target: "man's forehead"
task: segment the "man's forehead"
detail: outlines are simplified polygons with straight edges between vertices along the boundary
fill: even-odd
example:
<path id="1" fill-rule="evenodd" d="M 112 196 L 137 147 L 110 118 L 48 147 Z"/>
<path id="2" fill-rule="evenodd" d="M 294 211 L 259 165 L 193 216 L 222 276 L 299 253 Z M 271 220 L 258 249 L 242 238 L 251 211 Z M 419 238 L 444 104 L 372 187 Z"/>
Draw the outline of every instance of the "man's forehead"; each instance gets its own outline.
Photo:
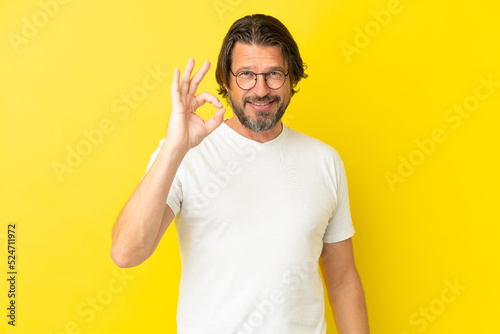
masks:
<path id="1" fill-rule="evenodd" d="M 249 70 L 261 68 L 265 68 L 268 70 L 286 69 L 283 59 L 283 55 L 279 46 L 266 46 L 251 44 L 245 44 L 238 41 L 233 48 L 232 63 L 234 69 L 247 69 Z"/>

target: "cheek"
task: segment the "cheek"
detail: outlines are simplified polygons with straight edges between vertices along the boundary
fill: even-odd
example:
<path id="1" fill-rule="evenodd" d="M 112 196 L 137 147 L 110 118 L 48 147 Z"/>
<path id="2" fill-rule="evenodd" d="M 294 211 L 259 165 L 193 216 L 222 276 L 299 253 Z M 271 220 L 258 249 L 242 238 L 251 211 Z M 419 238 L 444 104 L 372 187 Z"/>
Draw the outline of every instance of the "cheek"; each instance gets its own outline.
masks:
<path id="1" fill-rule="evenodd" d="M 291 90 L 289 88 L 285 88 L 281 93 L 280 95 L 282 99 L 282 103 L 283 102 L 289 101 L 287 100 L 290 99 L 291 95 Z"/>
<path id="2" fill-rule="evenodd" d="M 245 95 L 240 93 L 237 93 L 233 91 L 231 91 L 230 94 L 230 96 L 234 104 L 239 106 L 243 106 L 243 101 L 245 97 Z"/>
<path id="3" fill-rule="evenodd" d="M 286 100 L 291 97 L 292 93 L 292 86 L 290 82 L 291 81 L 287 79 L 287 81 L 284 86 L 283 89 L 283 96 L 284 100 Z"/>

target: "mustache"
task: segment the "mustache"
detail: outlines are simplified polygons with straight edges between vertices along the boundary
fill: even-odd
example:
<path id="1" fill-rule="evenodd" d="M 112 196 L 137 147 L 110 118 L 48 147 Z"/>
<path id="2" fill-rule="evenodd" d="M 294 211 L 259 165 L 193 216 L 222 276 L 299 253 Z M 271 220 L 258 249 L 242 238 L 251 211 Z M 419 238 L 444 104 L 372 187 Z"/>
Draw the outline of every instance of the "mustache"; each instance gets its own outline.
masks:
<path id="1" fill-rule="evenodd" d="M 246 98 L 242 101 L 245 103 L 249 102 L 256 103 L 261 103 L 275 101 L 279 102 L 280 101 L 280 97 L 278 96 L 272 96 L 274 97 L 269 96 L 268 97 L 258 98 Z"/>

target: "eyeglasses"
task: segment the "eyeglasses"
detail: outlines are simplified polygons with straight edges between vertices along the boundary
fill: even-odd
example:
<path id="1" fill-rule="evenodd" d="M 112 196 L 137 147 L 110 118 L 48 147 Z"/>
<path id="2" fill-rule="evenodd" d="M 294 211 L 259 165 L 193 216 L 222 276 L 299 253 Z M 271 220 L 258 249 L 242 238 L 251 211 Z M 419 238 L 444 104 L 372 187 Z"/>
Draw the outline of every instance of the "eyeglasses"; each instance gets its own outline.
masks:
<path id="1" fill-rule="evenodd" d="M 258 75 L 264 75 L 265 81 L 267 86 L 271 89 L 275 90 L 281 88 L 284 84 L 289 73 L 289 72 L 285 74 L 282 70 L 276 70 L 270 71 L 266 73 L 255 73 L 251 71 L 242 71 L 235 75 L 230 69 L 231 74 L 236 77 L 236 82 L 239 87 L 244 90 L 249 90 L 253 88 L 256 84 Z"/>

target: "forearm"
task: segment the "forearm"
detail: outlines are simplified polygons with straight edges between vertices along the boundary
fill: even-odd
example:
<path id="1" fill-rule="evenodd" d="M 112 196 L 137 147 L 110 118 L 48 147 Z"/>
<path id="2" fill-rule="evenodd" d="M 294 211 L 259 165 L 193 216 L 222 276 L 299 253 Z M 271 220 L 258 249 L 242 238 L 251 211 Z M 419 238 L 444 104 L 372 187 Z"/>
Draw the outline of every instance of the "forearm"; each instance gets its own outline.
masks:
<path id="1" fill-rule="evenodd" d="M 114 262 L 123 267 L 129 267 L 137 265 L 141 263 L 151 254 L 151 250 L 159 231 L 164 212 L 169 190 L 184 154 L 173 152 L 164 144 L 150 169 L 143 178 L 132 194 L 120 213 L 114 226 L 112 232 L 112 241 L 111 256 Z"/>
<path id="2" fill-rule="evenodd" d="M 337 328 L 339 334 L 369 334 L 369 329 L 366 304 L 362 285 L 357 272 L 351 276 L 352 278 L 336 287 L 328 292 L 330 303 Z"/>

